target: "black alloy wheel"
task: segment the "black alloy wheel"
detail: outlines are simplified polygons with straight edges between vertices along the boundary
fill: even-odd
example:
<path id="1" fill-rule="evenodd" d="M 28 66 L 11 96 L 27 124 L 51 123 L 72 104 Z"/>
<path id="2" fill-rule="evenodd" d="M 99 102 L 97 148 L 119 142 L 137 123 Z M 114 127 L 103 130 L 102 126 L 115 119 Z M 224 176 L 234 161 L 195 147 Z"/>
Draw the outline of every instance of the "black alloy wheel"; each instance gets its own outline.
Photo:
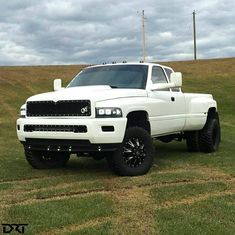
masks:
<path id="1" fill-rule="evenodd" d="M 153 163 L 154 152 L 154 147 L 152 139 L 149 133 L 144 129 L 140 127 L 134 126 L 136 127 L 130 127 L 126 129 L 125 135 L 122 143 L 112 156 L 106 157 L 108 163 L 111 169 L 117 174 L 123 176 L 133 176 L 142 175 L 148 172 L 151 167 Z"/>
<path id="2" fill-rule="evenodd" d="M 123 158 L 127 166 L 134 168 L 140 166 L 144 161 L 147 155 L 145 146 L 144 145 L 142 141 L 138 137 L 136 138 L 131 138 L 127 140 L 124 144 L 123 149 Z"/>

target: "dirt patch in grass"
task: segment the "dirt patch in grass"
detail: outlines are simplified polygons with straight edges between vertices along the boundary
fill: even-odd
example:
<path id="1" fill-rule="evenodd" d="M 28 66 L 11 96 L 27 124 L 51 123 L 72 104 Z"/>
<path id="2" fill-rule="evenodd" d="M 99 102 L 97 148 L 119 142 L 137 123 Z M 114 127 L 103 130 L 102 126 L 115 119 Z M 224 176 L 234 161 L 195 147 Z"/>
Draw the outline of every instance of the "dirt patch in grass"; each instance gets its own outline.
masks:
<path id="1" fill-rule="evenodd" d="M 153 203 L 148 189 L 144 188 L 135 187 L 130 190 L 126 190 L 122 189 L 112 194 L 114 202 L 115 207 L 114 208 L 115 217 L 113 227 L 113 234 L 155 234 L 154 223 L 154 211 L 152 207 Z"/>

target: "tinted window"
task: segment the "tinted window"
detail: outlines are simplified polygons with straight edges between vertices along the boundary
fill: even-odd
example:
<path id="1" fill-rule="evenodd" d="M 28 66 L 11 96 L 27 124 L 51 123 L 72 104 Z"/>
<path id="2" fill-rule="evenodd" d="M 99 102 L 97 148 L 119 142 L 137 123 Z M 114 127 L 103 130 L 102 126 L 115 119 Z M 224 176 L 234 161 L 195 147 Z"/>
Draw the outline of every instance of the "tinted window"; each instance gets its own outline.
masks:
<path id="1" fill-rule="evenodd" d="M 144 65 L 114 65 L 112 66 L 106 66 L 94 67 L 85 69 L 73 79 L 73 81 L 67 86 L 70 87 L 81 86 L 104 85 L 108 85 L 114 88 L 128 88 L 145 89 L 147 78 L 148 66 Z"/>
<path id="2" fill-rule="evenodd" d="M 167 81 L 164 73 L 161 67 L 155 66 L 154 66 L 152 70 L 152 82 L 155 83 L 166 83 Z"/>

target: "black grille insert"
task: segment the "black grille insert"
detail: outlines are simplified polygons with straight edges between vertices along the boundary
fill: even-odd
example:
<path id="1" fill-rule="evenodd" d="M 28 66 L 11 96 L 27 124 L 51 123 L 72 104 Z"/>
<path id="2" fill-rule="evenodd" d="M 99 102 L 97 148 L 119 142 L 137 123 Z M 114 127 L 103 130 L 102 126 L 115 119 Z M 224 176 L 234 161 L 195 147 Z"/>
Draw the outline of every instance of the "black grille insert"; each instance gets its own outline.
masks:
<path id="1" fill-rule="evenodd" d="M 57 102 L 51 101 L 31 101 L 27 102 L 27 116 L 90 116 L 91 114 L 90 101 L 88 100 L 62 100 Z"/>
<path id="2" fill-rule="evenodd" d="M 87 127 L 84 125 L 24 125 L 24 131 L 27 132 L 32 132 L 39 131 L 43 132 L 43 131 L 60 132 L 67 132 L 82 133 L 86 133 L 87 131 Z"/>

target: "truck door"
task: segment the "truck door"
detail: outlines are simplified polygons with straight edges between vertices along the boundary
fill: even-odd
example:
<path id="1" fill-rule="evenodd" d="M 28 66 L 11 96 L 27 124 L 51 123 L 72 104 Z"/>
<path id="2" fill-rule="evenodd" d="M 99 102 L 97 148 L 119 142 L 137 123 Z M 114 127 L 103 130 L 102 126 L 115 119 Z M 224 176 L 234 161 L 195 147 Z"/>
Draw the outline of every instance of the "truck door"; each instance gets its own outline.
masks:
<path id="1" fill-rule="evenodd" d="M 169 89 L 153 91 L 148 91 L 148 95 L 152 103 L 152 107 L 149 116 L 150 121 L 151 125 L 151 131 L 152 135 L 158 135 L 166 133 L 172 133 L 180 131 L 183 129 L 185 122 L 185 101 L 184 94 L 180 91 L 176 91 Z M 152 66 L 151 81 L 153 84 L 158 83 L 164 83 L 168 82 L 167 75 L 163 68 L 159 66 Z"/>

